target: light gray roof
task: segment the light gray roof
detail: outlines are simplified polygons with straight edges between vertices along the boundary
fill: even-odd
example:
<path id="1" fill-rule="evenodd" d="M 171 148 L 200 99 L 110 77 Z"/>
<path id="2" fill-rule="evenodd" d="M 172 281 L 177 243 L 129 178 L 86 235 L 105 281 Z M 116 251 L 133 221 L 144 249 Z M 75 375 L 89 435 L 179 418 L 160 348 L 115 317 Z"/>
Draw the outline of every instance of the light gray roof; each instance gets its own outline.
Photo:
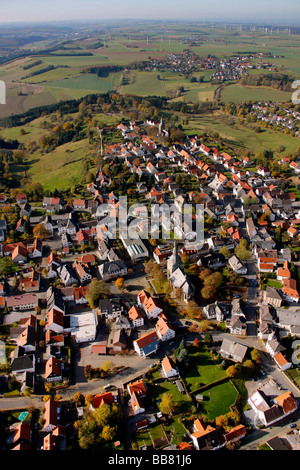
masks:
<path id="1" fill-rule="evenodd" d="M 237 342 L 225 338 L 222 343 L 220 350 L 220 353 L 224 353 L 228 356 L 240 361 L 242 361 L 244 358 L 246 354 L 248 347 Z"/>

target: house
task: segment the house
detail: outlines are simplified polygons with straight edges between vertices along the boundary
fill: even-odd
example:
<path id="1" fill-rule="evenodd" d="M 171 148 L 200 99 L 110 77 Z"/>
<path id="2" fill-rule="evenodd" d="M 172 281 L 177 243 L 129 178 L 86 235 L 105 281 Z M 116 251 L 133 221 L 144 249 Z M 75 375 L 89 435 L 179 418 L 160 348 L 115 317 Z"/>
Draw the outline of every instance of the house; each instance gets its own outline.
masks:
<path id="1" fill-rule="evenodd" d="M 147 291 L 143 290 L 138 294 L 137 298 L 137 302 L 140 307 L 144 310 L 146 314 L 149 319 L 154 319 L 158 317 L 163 311 L 159 305 L 157 300 L 150 295 Z"/>
<path id="2" fill-rule="evenodd" d="M 230 316 L 231 308 L 231 307 L 230 303 L 222 302 L 218 302 L 216 301 L 215 303 L 207 305 L 203 308 L 203 312 L 208 320 L 216 319 L 217 321 L 221 322 L 223 321 Z"/>
<path id="3" fill-rule="evenodd" d="M 109 406 L 113 405 L 114 401 L 114 396 L 112 392 L 104 392 L 100 394 L 96 394 L 92 399 L 92 401 L 90 405 L 91 410 L 93 411 L 98 408 L 102 407 L 104 405 L 109 405 Z"/>
<path id="4" fill-rule="evenodd" d="M 292 302 L 298 303 L 299 301 L 299 293 L 297 287 L 297 282 L 295 279 L 289 278 L 291 279 L 284 279 L 283 282 L 282 292 L 286 300 Z"/>
<path id="5" fill-rule="evenodd" d="M 226 443 L 232 443 L 240 440 L 244 437 L 246 436 L 246 429 L 244 425 L 240 424 L 236 426 L 235 426 L 225 433 L 225 437 Z"/>
<path id="6" fill-rule="evenodd" d="M 64 284 L 65 286 L 69 286 L 73 284 L 78 285 L 78 280 L 72 267 L 67 264 L 62 264 L 64 265 L 57 267 L 57 272 L 61 280 Z"/>
<path id="7" fill-rule="evenodd" d="M 62 381 L 62 368 L 63 364 L 60 359 L 57 358 L 53 356 L 51 356 L 47 361 L 45 365 L 45 378 L 47 382 L 58 382 Z"/>
<path id="8" fill-rule="evenodd" d="M 25 355 L 26 354 L 17 357 L 13 357 L 11 363 L 11 371 L 16 377 L 18 381 L 19 376 L 23 374 L 24 373 L 30 373 L 34 374 L 35 370 L 35 355 L 33 354 Z"/>
<path id="9" fill-rule="evenodd" d="M 17 295 L 13 296 L 10 296 L 6 298 L 6 305 L 8 309 L 8 310 L 19 311 L 30 310 L 34 310 L 38 305 L 38 298 L 36 294 L 34 293 L 26 293 L 24 294 Z"/>
<path id="10" fill-rule="evenodd" d="M 13 441 L 13 445 L 12 450 L 30 450 L 31 448 L 32 433 L 30 421 L 26 421 L 24 422 L 18 423 L 14 429 Z"/>
<path id="11" fill-rule="evenodd" d="M 239 259 L 238 260 L 237 256 L 234 255 L 228 259 L 228 262 L 230 266 L 233 270 L 235 272 L 238 274 L 247 274 L 247 268 L 245 264 Z"/>
<path id="12" fill-rule="evenodd" d="M 40 274 L 36 271 L 31 271 L 30 275 L 29 277 L 20 279 L 20 287 L 26 292 L 38 292 L 40 289 Z"/>
<path id="13" fill-rule="evenodd" d="M 65 310 L 65 306 L 61 290 L 58 289 L 54 287 L 50 287 L 47 291 L 47 308 L 48 312 L 53 308 L 58 311 L 64 314 Z"/>
<path id="14" fill-rule="evenodd" d="M 170 378 L 177 377 L 179 374 L 178 370 L 174 362 L 170 357 L 166 356 L 165 357 L 161 362 L 163 377 Z"/>
<path id="15" fill-rule="evenodd" d="M 271 397 L 267 396 L 264 391 L 259 389 L 252 393 L 248 399 L 248 403 L 254 411 L 256 415 L 265 426 L 271 426 L 285 418 L 293 413 L 297 410 L 298 406 L 297 402 L 294 397 L 291 391 L 287 391 L 271 400 Z"/>
<path id="16" fill-rule="evenodd" d="M 27 195 L 23 193 L 21 194 L 17 194 L 15 198 L 18 205 L 22 205 L 27 203 L 28 202 Z"/>
<path id="17" fill-rule="evenodd" d="M 104 281 L 108 281 L 112 279 L 115 279 L 119 277 L 123 277 L 127 275 L 127 267 L 123 260 L 118 259 L 110 262 L 106 262 L 99 266 L 99 272 L 101 277 Z"/>
<path id="18" fill-rule="evenodd" d="M 63 203 L 59 197 L 44 197 L 43 202 L 43 207 L 46 208 L 46 211 L 52 213 L 60 211 L 63 207 Z"/>
<path id="19" fill-rule="evenodd" d="M 145 334 L 136 340 L 133 341 L 133 345 L 135 350 L 140 357 L 144 358 L 154 353 L 158 350 L 158 337 L 156 331 L 149 331 L 151 332 Z"/>
<path id="20" fill-rule="evenodd" d="M 89 271 L 84 265 L 77 261 L 75 261 L 72 265 L 72 267 L 74 270 L 76 274 L 81 285 L 88 283 L 92 280 L 92 276 Z"/>
<path id="21" fill-rule="evenodd" d="M 279 290 L 270 286 L 267 286 L 265 291 L 263 291 L 263 302 L 266 304 L 273 305 L 271 306 L 277 307 L 275 308 L 281 307 L 283 300 Z"/>
<path id="22" fill-rule="evenodd" d="M 244 359 L 248 349 L 248 347 L 237 342 L 233 340 L 227 339 L 225 338 L 222 343 L 220 348 L 219 353 L 222 357 L 226 357 L 238 362 L 243 362 Z"/>
<path id="23" fill-rule="evenodd" d="M 291 226 L 287 229 L 287 234 L 292 238 L 296 238 L 298 236 L 299 232 L 298 230 Z"/>
<path id="24" fill-rule="evenodd" d="M 98 243 L 98 247 L 99 255 L 101 260 L 107 260 L 109 251 L 109 247 L 108 246 L 104 240 L 99 240 Z"/>
<path id="25" fill-rule="evenodd" d="M 60 419 L 61 403 L 51 398 L 46 403 L 45 401 L 44 410 L 44 423 L 43 430 L 47 432 L 51 432 L 52 431 L 56 428 L 59 423 Z"/>
<path id="26" fill-rule="evenodd" d="M 26 202 L 26 203 L 21 205 L 20 210 L 20 216 L 22 217 L 26 217 L 28 220 L 32 211 L 31 205 L 30 204 Z"/>
<path id="27" fill-rule="evenodd" d="M 65 426 L 64 426 L 59 425 L 54 428 L 52 432 L 47 434 L 44 438 L 43 441 L 43 445 L 42 449 L 46 451 L 53 450 L 55 451 L 66 450 L 66 430 Z"/>
<path id="28" fill-rule="evenodd" d="M 14 249 L 11 255 L 12 262 L 15 263 L 26 263 L 28 254 L 27 247 L 21 243 L 18 243 L 16 247 Z"/>
<path id="29" fill-rule="evenodd" d="M 27 354 L 31 352 L 34 352 L 36 348 L 36 331 L 35 326 L 28 324 L 23 330 L 19 337 L 16 341 L 17 345 L 22 347 L 23 348 L 25 353 Z"/>
<path id="30" fill-rule="evenodd" d="M 226 325 L 229 329 L 231 334 L 243 335 L 243 336 L 247 334 L 246 312 L 244 302 L 240 299 L 234 299 L 232 302 L 231 307 L 231 311 L 232 315 L 230 319 L 226 320 Z"/>
<path id="31" fill-rule="evenodd" d="M 198 419 L 194 421 L 194 432 L 190 435 L 195 449 L 198 450 L 215 450 L 220 448 L 221 444 L 217 430 L 210 425 L 206 425 L 202 419 Z"/>
<path id="32" fill-rule="evenodd" d="M 165 313 L 161 313 L 157 322 L 155 326 L 156 330 L 159 340 L 163 341 L 167 341 L 173 339 L 175 336 L 175 331 L 172 327 L 171 324 L 167 318 L 164 314 Z"/>
<path id="33" fill-rule="evenodd" d="M 140 308 L 135 305 L 133 305 L 128 312 L 128 316 L 134 328 L 137 328 L 144 325 L 144 318 L 141 312 Z"/>
<path id="34" fill-rule="evenodd" d="M 287 361 L 287 360 L 281 352 L 275 354 L 273 358 L 280 370 L 281 371 L 287 370 L 291 368 L 292 367 L 292 363 Z"/>
<path id="35" fill-rule="evenodd" d="M 289 269 L 288 268 L 288 264 L 289 266 L 287 259 L 284 263 L 284 265 L 282 269 L 281 267 L 277 269 L 277 278 L 279 281 L 283 281 L 288 280 L 291 278 L 291 273 Z"/>
<path id="36" fill-rule="evenodd" d="M 29 258 L 36 259 L 34 258 L 42 257 L 43 247 L 42 241 L 40 239 L 36 238 L 33 243 L 32 246 L 28 246 L 28 254 Z"/>
<path id="37" fill-rule="evenodd" d="M 147 390 L 146 385 L 143 380 L 139 380 L 133 383 L 130 382 L 127 386 L 127 390 L 130 397 L 130 404 L 133 411 L 135 415 L 145 412 L 144 398 L 145 399 L 146 398 Z"/>
<path id="38" fill-rule="evenodd" d="M 55 308 L 53 308 L 47 312 L 45 327 L 46 332 L 49 330 L 59 334 L 59 333 L 63 333 L 64 329 L 64 316 L 63 312 L 60 311 Z"/>
<path id="39" fill-rule="evenodd" d="M 78 304 L 84 304 L 88 303 L 88 301 L 86 297 L 87 293 L 87 286 L 79 286 L 73 288 L 74 298 L 75 303 Z"/>
<path id="40" fill-rule="evenodd" d="M 86 206 L 86 201 L 83 199 L 74 199 L 73 202 L 73 208 L 76 210 L 84 210 Z"/>
<path id="41" fill-rule="evenodd" d="M 121 316 L 124 312 L 124 305 L 120 299 L 116 297 L 117 298 L 107 299 L 100 299 L 99 302 L 99 309 L 101 314 L 106 320 L 110 321 L 115 320 Z"/>
<path id="42" fill-rule="evenodd" d="M 115 352 L 119 352 L 125 350 L 127 347 L 128 338 L 126 333 L 124 329 L 117 329 L 113 331 L 112 344 L 112 350 Z M 110 344 L 107 344 L 107 347 L 110 348 Z"/>

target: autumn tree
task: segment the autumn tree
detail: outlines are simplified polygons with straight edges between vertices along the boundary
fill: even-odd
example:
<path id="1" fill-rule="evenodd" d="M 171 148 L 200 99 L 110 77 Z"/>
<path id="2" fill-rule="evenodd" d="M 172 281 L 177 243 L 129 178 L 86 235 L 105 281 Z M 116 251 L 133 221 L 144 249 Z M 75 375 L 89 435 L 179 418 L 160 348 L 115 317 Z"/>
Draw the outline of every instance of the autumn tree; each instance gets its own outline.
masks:
<path id="1" fill-rule="evenodd" d="M 117 278 L 115 282 L 116 287 L 121 290 L 124 288 L 124 279 L 122 278 Z"/>
<path id="2" fill-rule="evenodd" d="M 260 363 L 261 360 L 259 351 L 257 349 L 253 349 L 251 352 L 251 359 L 256 363 Z"/>
<path id="3" fill-rule="evenodd" d="M 226 369 L 226 373 L 229 378 L 233 378 L 237 376 L 238 374 L 238 372 L 235 366 L 233 365 L 231 366 L 230 366 Z"/>
<path id="4" fill-rule="evenodd" d="M 84 402 L 84 397 L 82 393 L 78 392 L 76 392 L 73 397 L 73 401 L 75 402 L 77 406 L 82 406 Z"/>
<path id="5" fill-rule="evenodd" d="M 177 406 L 173 396 L 172 393 L 168 392 L 167 392 L 163 394 L 161 400 L 159 407 L 162 413 L 168 414 L 172 411 L 173 413 L 176 409 L 176 405 Z"/>
<path id="6" fill-rule="evenodd" d="M 235 253 L 237 257 L 243 261 L 247 261 L 250 257 L 250 253 L 248 249 L 247 248 L 247 242 L 245 239 L 241 239 L 239 243 L 235 248 Z"/>
<path id="7" fill-rule="evenodd" d="M 33 234 L 34 238 L 38 239 L 42 239 L 41 240 L 47 237 L 48 235 L 48 233 L 45 226 L 43 224 L 39 223 L 33 229 Z"/>
<path id="8" fill-rule="evenodd" d="M 97 308 L 100 297 L 106 298 L 109 297 L 110 291 L 110 289 L 108 285 L 102 280 L 97 280 L 95 277 L 88 286 L 87 290 L 86 299 L 88 300 L 90 308 Z"/>
<path id="9" fill-rule="evenodd" d="M 108 361 L 104 361 L 101 367 L 101 368 L 104 372 L 108 372 L 111 368 L 111 362 L 107 360 Z"/>
<path id="10" fill-rule="evenodd" d="M 108 425 L 107 425 L 105 426 L 104 426 L 102 431 L 101 436 L 105 441 L 112 441 L 116 434 L 116 428 Z"/>

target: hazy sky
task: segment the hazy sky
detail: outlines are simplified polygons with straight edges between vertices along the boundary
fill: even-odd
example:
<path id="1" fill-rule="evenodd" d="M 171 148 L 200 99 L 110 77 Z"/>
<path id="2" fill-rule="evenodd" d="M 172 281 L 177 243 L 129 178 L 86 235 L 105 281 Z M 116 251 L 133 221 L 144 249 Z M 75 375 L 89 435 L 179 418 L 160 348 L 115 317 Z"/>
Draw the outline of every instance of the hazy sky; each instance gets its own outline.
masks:
<path id="1" fill-rule="evenodd" d="M 0 22 L 29 21 L 80 20 L 92 19 L 92 20 L 129 18 L 134 19 L 182 19 L 226 21 L 256 22 L 281 24 L 286 23 L 296 24 L 300 23 L 300 0 L 253 0 L 249 1 L 241 0 L 143 0 L 0 0 Z"/>

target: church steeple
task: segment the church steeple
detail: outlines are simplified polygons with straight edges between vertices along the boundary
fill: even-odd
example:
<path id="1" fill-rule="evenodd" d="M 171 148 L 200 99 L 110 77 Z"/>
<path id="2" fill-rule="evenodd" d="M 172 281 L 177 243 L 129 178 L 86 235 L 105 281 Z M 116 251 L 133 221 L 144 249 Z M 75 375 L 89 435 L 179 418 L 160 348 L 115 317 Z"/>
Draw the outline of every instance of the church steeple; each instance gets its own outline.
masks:
<path id="1" fill-rule="evenodd" d="M 174 241 L 174 247 L 173 252 L 169 259 L 168 258 L 167 267 L 168 276 L 169 278 L 172 274 L 177 268 L 182 266 L 182 262 L 180 257 L 178 253 L 178 242 L 176 241 Z"/>

